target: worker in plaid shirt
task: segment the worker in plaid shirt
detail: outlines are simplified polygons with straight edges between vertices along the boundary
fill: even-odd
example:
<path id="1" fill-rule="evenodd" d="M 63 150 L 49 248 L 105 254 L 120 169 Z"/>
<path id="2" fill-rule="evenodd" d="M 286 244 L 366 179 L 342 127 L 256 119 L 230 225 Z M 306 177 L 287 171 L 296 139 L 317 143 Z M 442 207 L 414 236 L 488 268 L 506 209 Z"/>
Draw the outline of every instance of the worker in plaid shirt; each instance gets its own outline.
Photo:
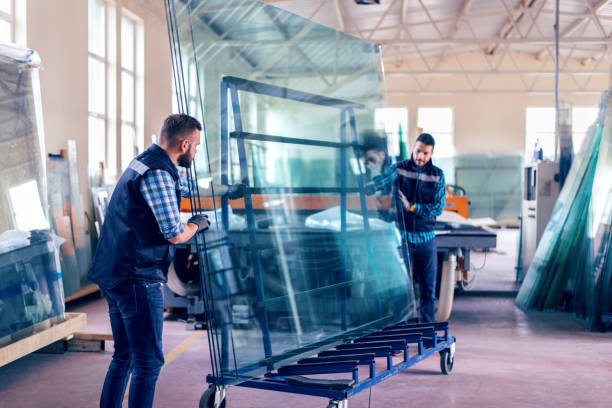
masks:
<path id="1" fill-rule="evenodd" d="M 420 302 L 420 321 L 425 322 L 433 322 L 435 318 L 436 303 L 435 290 L 437 271 L 437 252 L 434 229 L 437 216 L 442 214 L 445 204 L 445 195 L 446 185 L 443 171 L 432 164 L 431 159 L 435 144 L 434 138 L 430 134 L 424 133 L 417 138 L 410 159 L 401 161 L 388 167 L 385 172 L 372 178 L 376 190 L 381 191 L 389 190 L 392 185 L 395 199 L 396 222 L 402 236 L 402 253 L 408 270 L 412 269 L 413 278 L 419 286 Z"/>
<path id="2" fill-rule="evenodd" d="M 115 350 L 105 380 L 100 400 L 100 407 L 121 407 L 128 380 L 131 374 L 129 398 L 129 407 L 152 407 L 156 382 L 164 362 L 162 349 L 163 303 L 162 285 L 167 281 L 167 272 L 174 255 L 174 244 L 184 243 L 197 233 L 208 229 L 209 223 L 205 215 L 196 215 L 183 224 L 180 219 L 181 184 L 177 166 L 189 167 L 196 154 L 196 149 L 200 142 L 201 125 L 196 119 L 184 114 L 175 114 L 165 119 L 160 134 L 159 144 L 154 144 L 132 161 L 119 179 L 109 204 L 93 261 L 88 275 L 89 279 L 98 284 L 108 303 Z"/>

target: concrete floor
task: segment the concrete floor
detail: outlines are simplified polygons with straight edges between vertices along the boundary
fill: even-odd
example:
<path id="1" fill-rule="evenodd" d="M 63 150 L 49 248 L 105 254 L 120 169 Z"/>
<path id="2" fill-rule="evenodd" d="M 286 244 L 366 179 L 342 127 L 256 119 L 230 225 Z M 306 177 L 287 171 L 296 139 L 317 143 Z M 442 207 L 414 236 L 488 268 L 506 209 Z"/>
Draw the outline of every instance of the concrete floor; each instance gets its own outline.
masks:
<path id="1" fill-rule="evenodd" d="M 488 254 L 486 266 L 478 273 L 473 292 L 457 295 L 451 319 L 451 331 L 457 338 L 455 367 L 450 376 L 440 374 L 439 358 L 430 358 L 374 387 L 371 394 L 371 407 L 577 407 L 612 407 L 612 334 L 590 333 L 566 314 L 534 313 L 525 314 L 514 306 L 513 298 L 500 292 L 495 297 L 482 291 L 505 291 L 514 289 L 514 253 L 516 246 L 516 231 L 501 231 L 498 252 Z M 108 346 L 109 351 L 94 353 L 68 353 L 61 355 L 31 354 L 0 369 L 0 407 L 55 407 L 96 407 L 112 349 L 112 341 Z M 167 319 L 164 329 L 164 347 L 167 363 L 160 376 L 155 401 L 155 407 L 195 408 L 205 386 L 204 379 L 210 368 L 206 333 L 202 331 L 187 331 L 183 322 Z M 326 407 L 327 403 L 324 399 L 233 387 L 228 392 L 228 407 L 253 407 L 290 406 L 294 408 Z M 105 301 L 94 297 L 71 304 L 68 310 L 88 313 L 88 332 L 110 332 Z M 369 392 L 364 392 L 349 400 L 349 407 L 368 407 Z M 471 261 L 477 267 L 482 264 L 483 254 L 476 254 Z"/>

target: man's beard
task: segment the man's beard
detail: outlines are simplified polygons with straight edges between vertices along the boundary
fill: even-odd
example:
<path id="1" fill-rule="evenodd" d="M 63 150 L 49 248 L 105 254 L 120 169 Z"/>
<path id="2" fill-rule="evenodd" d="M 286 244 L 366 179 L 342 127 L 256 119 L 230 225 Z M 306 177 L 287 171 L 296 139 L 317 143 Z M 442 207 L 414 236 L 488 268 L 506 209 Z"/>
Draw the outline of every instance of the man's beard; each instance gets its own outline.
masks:
<path id="1" fill-rule="evenodd" d="M 192 159 L 189 156 L 189 152 L 186 152 L 178 157 L 177 161 L 179 165 L 185 168 L 189 168 L 191 164 Z"/>

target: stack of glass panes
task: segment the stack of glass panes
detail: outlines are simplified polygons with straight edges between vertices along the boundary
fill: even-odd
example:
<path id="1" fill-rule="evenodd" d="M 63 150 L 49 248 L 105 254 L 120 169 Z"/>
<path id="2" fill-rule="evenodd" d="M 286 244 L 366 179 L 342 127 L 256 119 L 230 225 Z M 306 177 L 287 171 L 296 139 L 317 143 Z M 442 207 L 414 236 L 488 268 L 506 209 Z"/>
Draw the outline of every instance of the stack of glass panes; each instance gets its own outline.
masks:
<path id="1" fill-rule="evenodd" d="M 398 234 L 394 226 L 377 219 L 376 200 L 363 196 L 363 168 L 357 146 L 358 132 L 374 127 L 374 110 L 381 105 L 380 54 L 377 46 L 256 0 L 225 1 L 221 0 L 176 1 L 166 0 L 167 13 L 179 109 L 202 120 L 206 128 L 201 149 L 189 174 L 204 188 L 210 183 L 233 184 L 239 182 L 249 185 L 245 199 L 231 200 L 221 197 L 191 200 L 191 207 L 209 211 L 212 227 L 199 242 L 199 264 L 209 266 L 202 269 L 202 288 L 211 320 L 209 336 L 213 374 L 219 384 L 228 384 L 251 378 L 340 343 L 346 339 L 416 317 L 412 281 L 400 257 Z"/>
<path id="2" fill-rule="evenodd" d="M 64 308 L 64 298 L 56 246 L 54 240 L 48 232 L 47 207 L 47 194 L 43 156 L 44 142 L 42 123 L 41 99 L 38 74 L 39 58 L 34 51 L 9 45 L 0 45 L 0 161 L 0 347 L 14 341 L 49 323 L 51 318 L 63 318 Z"/>
<path id="3" fill-rule="evenodd" d="M 610 245 L 610 225 L 612 214 L 612 150 L 612 108 L 609 91 L 604 94 L 600 103 L 600 112 L 596 121 L 590 129 L 580 151 L 576 156 L 535 255 L 516 300 L 517 305 L 523 309 L 552 310 L 564 309 L 572 312 L 593 328 L 600 326 L 602 314 L 612 312 L 610 295 L 612 269 Z"/>

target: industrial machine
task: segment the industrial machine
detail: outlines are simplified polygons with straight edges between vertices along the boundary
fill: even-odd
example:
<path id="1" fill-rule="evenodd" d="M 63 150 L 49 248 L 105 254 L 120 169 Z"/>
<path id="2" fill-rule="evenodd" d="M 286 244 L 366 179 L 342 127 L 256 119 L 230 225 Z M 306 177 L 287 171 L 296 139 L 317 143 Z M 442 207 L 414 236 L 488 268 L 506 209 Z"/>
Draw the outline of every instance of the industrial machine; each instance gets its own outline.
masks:
<path id="1" fill-rule="evenodd" d="M 527 271 L 533 259 L 537 246 L 549 220 L 558 197 L 560 188 L 557 179 L 559 171 L 559 167 L 558 163 L 549 161 L 539 161 L 524 165 L 523 202 L 522 200 L 521 217 L 522 224 L 521 233 L 521 257 L 522 262 L 519 266 L 519 271 Z"/>

